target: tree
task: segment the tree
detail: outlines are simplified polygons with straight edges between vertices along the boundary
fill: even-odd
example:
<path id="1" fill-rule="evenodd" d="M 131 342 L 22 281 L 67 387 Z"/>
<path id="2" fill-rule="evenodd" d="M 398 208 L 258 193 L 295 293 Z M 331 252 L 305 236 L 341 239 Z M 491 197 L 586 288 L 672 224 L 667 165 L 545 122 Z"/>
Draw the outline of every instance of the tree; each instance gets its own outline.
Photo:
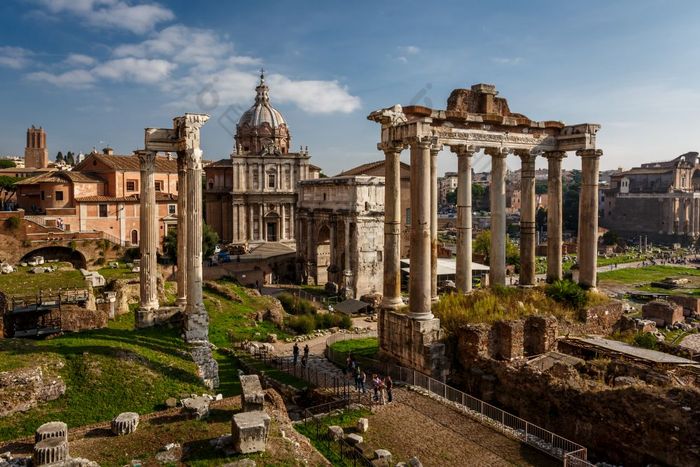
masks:
<path id="1" fill-rule="evenodd" d="M 570 182 L 565 185 L 563 191 L 563 229 L 574 232 L 578 232 L 579 202 L 581 184 L 581 174 L 580 170 L 572 170 Z"/>
<path id="2" fill-rule="evenodd" d="M 75 161 L 73 152 L 69 151 L 66 156 L 65 159 L 65 161 L 68 165 L 73 166 L 75 165 Z"/>
<path id="3" fill-rule="evenodd" d="M 16 182 L 19 181 L 19 178 L 7 176 L 0 176 L 0 196 L 2 196 L 1 201 L 2 205 L 2 209 L 5 210 L 6 208 L 7 201 L 13 196 L 16 191 Z"/>
<path id="4" fill-rule="evenodd" d="M 604 245 L 614 245 L 618 244 L 619 240 L 619 238 L 618 234 L 613 231 L 610 230 L 605 232 L 602 236 L 602 241 Z"/>
<path id="5" fill-rule="evenodd" d="M 14 161 L 6 159 L 0 159 L 0 168 L 12 168 L 16 167 L 16 165 Z"/>
<path id="6" fill-rule="evenodd" d="M 447 204 L 454 205 L 456 205 L 457 201 L 457 190 L 453 190 L 453 191 L 448 192 L 446 196 L 446 200 Z"/>
<path id="7" fill-rule="evenodd" d="M 64 157 L 62 152 L 60 151 L 59 151 L 56 156 L 56 162 L 59 163 L 64 161 Z"/>
<path id="8" fill-rule="evenodd" d="M 536 212 L 536 229 L 541 232 L 546 230 L 547 224 L 547 211 L 544 207 L 539 207 Z"/>
<path id="9" fill-rule="evenodd" d="M 483 185 L 479 184 L 472 184 L 472 199 L 474 203 L 484 197 L 486 193 L 486 189 Z"/>
<path id="10" fill-rule="evenodd" d="M 484 230 L 477 235 L 473 243 L 473 253 L 484 255 L 486 263 L 489 259 L 491 238 L 491 230 Z M 506 237 L 506 263 L 515 265 L 519 264 L 519 247 L 508 237 Z"/>
<path id="11" fill-rule="evenodd" d="M 203 258 L 206 258 L 214 254 L 215 248 L 219 241 L 219 235 L 210 226 L 203 222 L 202 227 L 202 246 Z M 171 229 L 163 240 L 163 251 L 165 255 L 173 260 L 177 265 L 177 233 L 175 229 Z"/>
<path id="12" fill-rule="evenodd" d="M 536 194 L 544 194 L 548 192 L 548 186 L 547 181 L 541 180 L 536 182 L 535 188 Z"/>

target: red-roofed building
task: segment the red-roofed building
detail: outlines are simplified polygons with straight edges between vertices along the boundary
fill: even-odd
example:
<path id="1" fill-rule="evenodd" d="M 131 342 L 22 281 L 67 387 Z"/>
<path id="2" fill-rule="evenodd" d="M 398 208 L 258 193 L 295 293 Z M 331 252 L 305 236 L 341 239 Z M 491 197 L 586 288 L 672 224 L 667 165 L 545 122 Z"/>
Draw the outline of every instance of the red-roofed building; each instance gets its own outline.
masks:
<path id="1" fill-rule="evenodd" d="M 71 171 L 55 171 L 38 175 L 17 182 L 17 206 L 25 210 L 26 218 L 45 226 L 57 226 L 72 232 L 102 231 L 111 241 L 124 245 L 137 245 L 140 237 L 140 167 L 137 155 L 114 155 L 111 149 L 105 149 L 103 153 L 91 153 Z M 177 227 L 177 160 L 166 156 L 157 156 L 155 178 L 161 241 L 169 229 Z"/>

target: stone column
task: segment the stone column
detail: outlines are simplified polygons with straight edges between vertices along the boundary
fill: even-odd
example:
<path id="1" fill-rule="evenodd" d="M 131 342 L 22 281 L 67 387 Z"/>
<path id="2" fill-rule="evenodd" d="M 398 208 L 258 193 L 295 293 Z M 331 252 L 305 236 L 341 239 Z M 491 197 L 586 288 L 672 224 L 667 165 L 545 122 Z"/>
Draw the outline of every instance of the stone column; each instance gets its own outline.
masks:
<path id="1" fill-rule="evenodd" d="M 490 267 L 490 285 L 505 285 L 506 281 L 505 277 L 506 265 L 505 249 L 506 247 L 506 207 L 505 178 L 507 150 L 490 148 L 485 151 L 491 156 L 492 162 L 490 196 L 491 220 L 491 230 L 490 257 L 489 265 Z"/>
<path id="2" fill-rule="evenodd" d="M 665 204 L 666 206 L 666 218 L 667 226 L 666 231 L 668 235 L 674 235 L 675 216 L 674 203 L 674 199 L 670 196 Z"/>
<path id="3" fill-rule="evenodd" d="M 336 230 L 337 228 L 335 219 L 331 217 L 328 224 L 329 232 L 329 264 L 335 272 L 331 273 L 329 270 L 328 277 L 328 282 L 334 282 L 337 286 L 339 283 L 337 271 L 338 268 L 337 261 L 338 254 L 337 249 L 337 234 Z"/>
<path id="4" fill-rule="evenodd" d="M 151 151 L 138 151 L 137 155 L 140 162 L 140 234 L 140 304 L 136 317 L 136 328 L 148 327 L 153 325 L 154 313 L 159 307 L 157 292 L 157 279 L 158 215 L 155 190 L 155 165 L 156 153 Z"/>
<path id="5" fill-rule="evenodd" d="M 562 160 L 565 156 L 565 151 L 551 151 L 545 153 L 544 156 L 548 162 L 548 195 L 547 218 L 547 282 L 550 283 L 563 279 L 563 272 L 562 265 L 563 261 L 562 252 L 563 199 L 562 192 Z"/>
<path id="6" fill-rule="evenodd" d="M 465 293 L 472 291 L 473 276 L 472 271 L 472 170 L 471 166 L 473 153 L 478 152 L 478 148 L 463 146 L 453 147 L 453 151 L 457 152 L 458 166 L 457 209 L 457 250 L 456 273 L 456 286 L 459 291 Z"/>
<path id="7" fill-rule="evenodd" d="M 177 215 L 177 305 L 183 307 L 187 304 L 187 270 L 188 266 L 187 249 L 187 227 L 186 223 L 187 203 L 187 167 L 186 154 L 183 152 L 179 152 L 177 157 L 178 173 L 178 190 Z"/>
<path id="8" fill-rule="evenodd" d="M 384 147 L 385 161 L 385 194 L 384 243 L 383 274 L 383 294 L 382 309 L 396 309 L 404 305 L 401 297 L 401 280 L 400 261 L 401 243 L 400 239 L 401 221 L 401 195 L 400 156 L 403 147 L 397 146 Z"/>
<path id="9" fill-rule="evenodd" d="M 344 263 L 343 267 L 344 283 L 345 290 L 349 290 L 351 286 L 349 283 L 349 278 L 352 273 L 351 271 L 350 250 L 350 221 L 346 218 L 344 222 Z"/>
<path id="10" fill-rule="evenodd" d="M 598 225 L 598 192 L 599 170 L 599 158 L 603 155 L 601 150 L 590 149 L 577 151 L 577 155 L 582 158 L 582 181 L 579 208 L 578 262 L 579 266 L 579 284 L 586 288 L 596 288 Z"/>
<path id="11" fill-rule="evenodd" d="M 679 202 L 678 215 L 679 220 L 678 229 L 678 233 L 681 235 L 685 233 L 687 225 L 686 217 L 685 200 L 683 197 L 680 197 L 678 201 Z"/>
<path id="12" fill-rule="evenodd" d="M 253 205 L 249 203 L 248 207 L 247 224 L 248 237 L 247 241 L 252 241 L 254 238 L 254 220 Z"/>
<path id="13" fill-rule="evenodd" d="M 522 286 L 533 286 L 536 282 L 535 260 L 536 254 L 536 234 L 535 230 L 536 212 L 535 169 L 535 163 L 536 155 L 526 151 L 517 153 L 521 160 L 521 198 L 520 221 L 520 265 L 519 284 Z"/>
<path id="14" fill-rule="evenodd" d="M 278 241 L 283 240 L 285 239 L 286 223 L 286 206 L 283 202 L 281 205 L 280 203 L 280 214 L 281 212 L 280 221 L 280 235 Z"/>
<path id="15" fill-rule="evenodd" d="M 188 207 L 186 215 L 188 229 L 187 234 L 187 249 L 188 259 L 187 282 L 187 302 L 185 310 L 185 342 L 205 341 L 208 339 L 208 315 L 204 307 L 202 290 L 203 274 L 202 264 L 203 260 L 202 253 L 202 229 L 203 219 L 201 210 L 202 206 L 202 152 L 200 148 L 186 149 L 187 167 L 187 199 Z"/>
<path id="16" fill-rule="evenodd" d="M 265 224 L 264 219 L 264 203 L 260 202 L 258 206 L 259 216 L 258 222 L 259 226 L 259 240 L 263 241 L 266 240 Z"/>
<path id="17" fill-rule="evenodd" d="M 430 220 L 431 263 L 431 301 L 434 302 L 438 301 L 438 289 L 437 285 L 438 281 L 437 273 L 438 267 L 438 214 L 437 210 L 438 204 L 437 164 L 437 158 L 440 148 L 439 146 L 432 146 L 430 153 Z"/>
<path id="18" fill-rule="evenodd" d="M 418 138 L 411 143 L 411 210 L 410 255 L 409 304 L 411 317 L 420 320 L 428 320 L 434 318 L 431 309 L 431 233 L 430 229 L 431 221 L 430 201 L 431 197 L 430 164 L 432 140 L 428 137 Z"/>

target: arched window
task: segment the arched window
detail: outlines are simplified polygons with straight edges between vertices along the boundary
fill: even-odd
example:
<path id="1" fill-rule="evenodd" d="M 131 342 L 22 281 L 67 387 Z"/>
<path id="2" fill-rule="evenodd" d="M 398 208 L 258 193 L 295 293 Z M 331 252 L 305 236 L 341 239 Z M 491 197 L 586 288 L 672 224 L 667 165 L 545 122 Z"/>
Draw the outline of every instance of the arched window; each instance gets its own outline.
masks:
<path id="1" fill-rule="evenodd" d="M 134 229 L 134 230 L 131 231 L 131 244 L 133 245 L 137 245 L 138 243 L 138 231 Z"/>

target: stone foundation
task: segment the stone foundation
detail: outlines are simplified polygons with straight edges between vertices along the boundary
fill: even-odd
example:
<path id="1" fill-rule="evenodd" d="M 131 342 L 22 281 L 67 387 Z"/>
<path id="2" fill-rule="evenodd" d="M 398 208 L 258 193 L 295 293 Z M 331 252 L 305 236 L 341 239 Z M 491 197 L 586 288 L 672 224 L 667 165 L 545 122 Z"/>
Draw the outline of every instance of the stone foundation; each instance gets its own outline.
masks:
<path id="1" fill-rule="evenodd" d="M 700 298 L 695 297 L 687 295 L 672 295 L 668 297 L 668 300 L 682 306 L 685 310 L 689 310 L 691 313 L 700 314 Z"/>
<path id="2" fill-rule="evenodd" d="M 262 411 L 264 408 L 265 393 L 262 388 L 258 375 L 241 375 L 240 377 L 242 396 L 243 412 L 256 411 Z"/>
<path id="3" fill-rule="evenodd" d="M 191 349 L 191 354 L 194 361 L 197 366 L 198 374 L 208 389 L 213 389 L 218 388 L 220 383 L 218 371 L 218 364 L 212 354 L 211 348 L 208 342 L 205 343 L 193 345 Z"/>
<path id="4" fill-rule="evenodd" d="M 237 452 L 245 454 L 265 451 L 270 422 L 270 417 L 265 412 L 259 411 L 253 411 L 251 412 L 242 412 L 234 415 L 232 421 L 232 436 L 234 447 Z"/>
<path id="5" fill-rule="evenodd" d="M 524 331 L 524 349 L 525 355 L 538 355 L 547 352 L 556 348 L 556 344 L 558 325 L 557 319 L 553 317 L 531 316 L 525 320 Z"/>
<path id="6" fill-rule="evenodd" d="M 444 337 L 444 332 L 441 328 L 439 319 L 421 320 L 415 320 L 404 314 L 389 310 L 379 310 L 378 332 L 380 347 L 380 353 L 393 360 L 398 364 L 429 374 L 436 378 L 441 379 L 449 372 L 449 366 L 445 354 L 445 346 L 441 341 Z"/>
<path id="7" fill-rule="evenodd" d="M 194 308 L 193 312 L 185 313 L 184 320 L 184 337 L 186 342 L 208 341 L 208 327 L 209 321 L 207 312 L 202 305 Z"/>
<path id="8" fill-rule="evenodd" d="M 495 358 L 505 360 L 512 360 L 522 358 L 524 353 L 524 322 L 520 320 L 516 321 L 497 321 L 492 327 L 492 338 L 495 345 Z"/>
<path id="9" fill-rule="evenodd" d="M 684 320 L 683 310 L 683 306 L 677 303 L 659 300 L 655 300 L 646 304 L 642 307 L 642 312 L 643 318 L 655 321 L 658 326 L 668 326 Z"/>
<path id="10" fill-rule="evenodd" d="M 624 313 L 622 301 L 611 301 L 611 302 L 589 308 L 586 312 L 585 319 L 585 332 L 593 334 L 600 334 L 604 335 L 612 333 Z"/>

